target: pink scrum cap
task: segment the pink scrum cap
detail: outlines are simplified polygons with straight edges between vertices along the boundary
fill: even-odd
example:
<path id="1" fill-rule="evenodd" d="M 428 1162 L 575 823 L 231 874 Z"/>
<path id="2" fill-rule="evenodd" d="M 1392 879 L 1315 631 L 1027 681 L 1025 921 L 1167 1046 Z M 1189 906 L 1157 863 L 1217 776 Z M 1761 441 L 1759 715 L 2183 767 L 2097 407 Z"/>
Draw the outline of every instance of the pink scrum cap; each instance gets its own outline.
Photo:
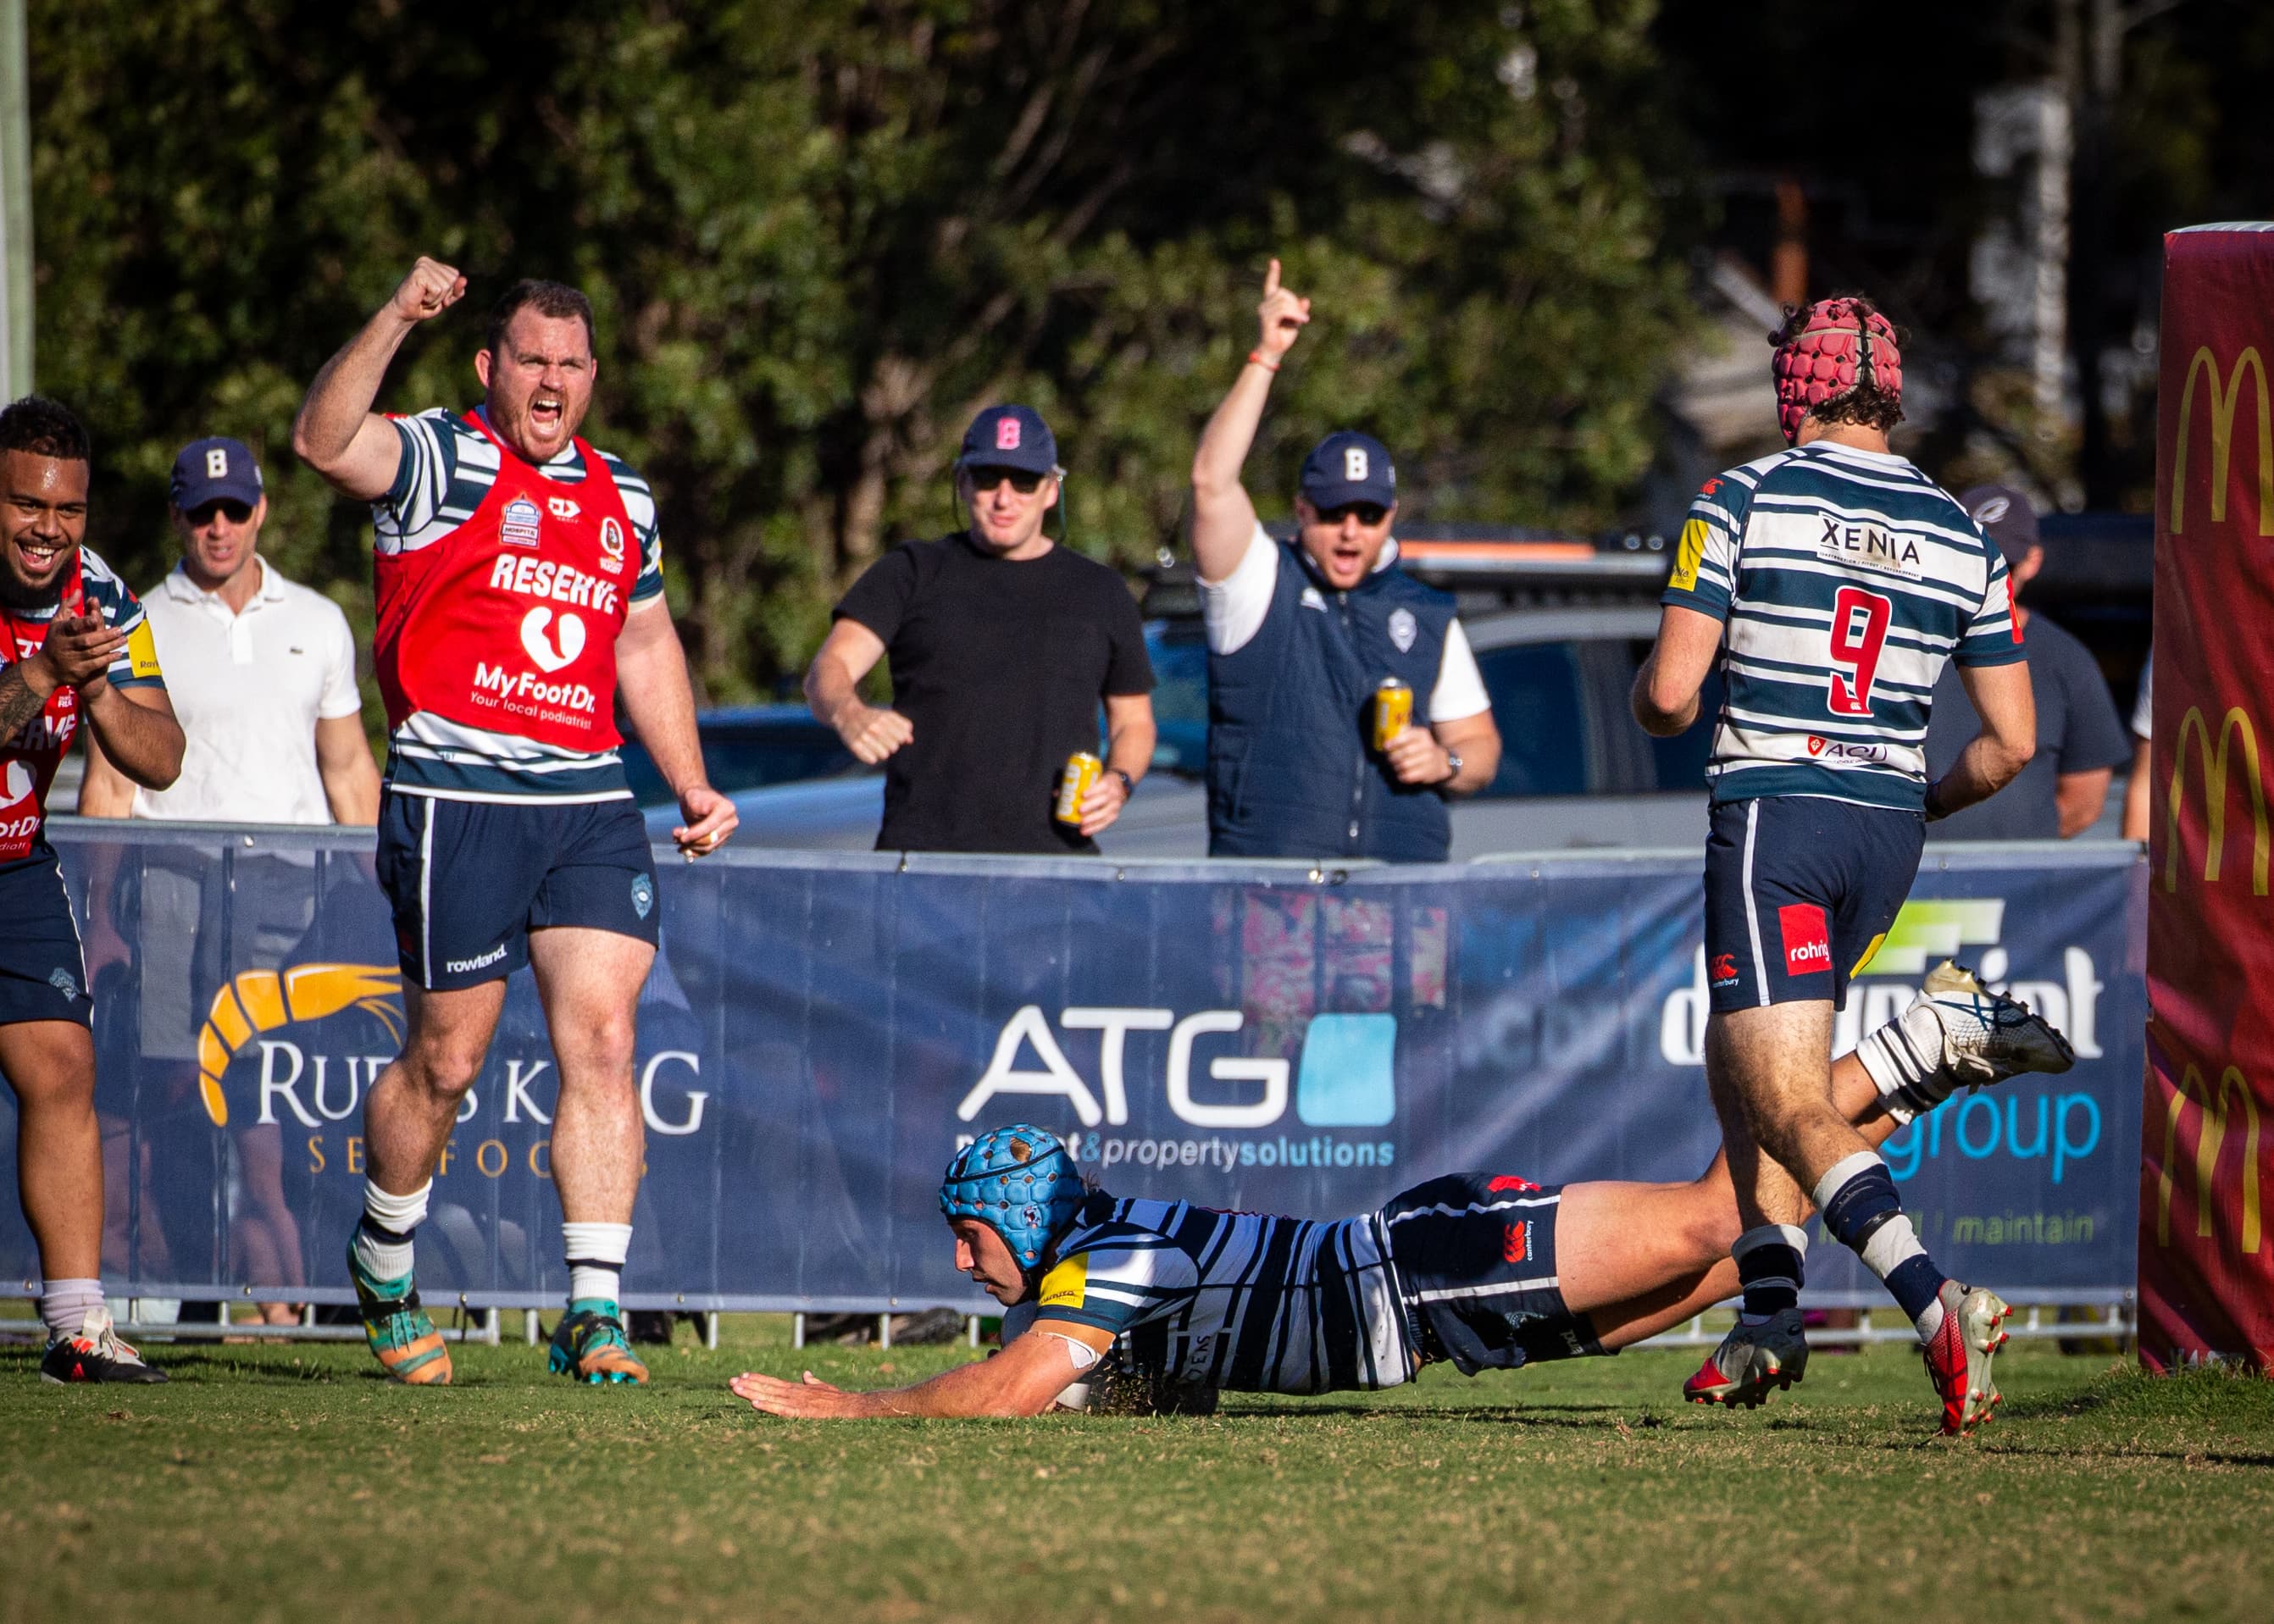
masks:
<path id="1" fill-rule="evenodd" d="M 1798 333 L 1777 347 L 1772 366 L 1781 429 L 1788 443 L 1796 440 L 1803 419 L 1811 410 L 1841 399 L 1857 387 L 1867 366 L 1871 381 L 1885 394 L 1899 399 L 1902 385 L 1901 357 L 1894 329 L 1886 318 L 1854 298 L 1834 297 L 1811 304 Z"/>

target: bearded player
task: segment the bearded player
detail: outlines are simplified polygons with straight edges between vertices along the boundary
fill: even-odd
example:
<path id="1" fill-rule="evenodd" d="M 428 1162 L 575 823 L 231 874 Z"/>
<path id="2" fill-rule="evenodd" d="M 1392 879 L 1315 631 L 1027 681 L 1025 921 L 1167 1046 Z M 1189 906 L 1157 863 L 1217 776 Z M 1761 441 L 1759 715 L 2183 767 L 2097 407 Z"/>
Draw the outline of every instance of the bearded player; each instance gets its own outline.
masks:
<path id="1" fill-rule="evenodd" d="M 391 297 L 317 376 L 294 427 L 294 449 L 339 491 L 373 505 L 378 621 L 374 653 L 392 735 L 379 836 L 378 876 L 392 903 L 410 1025 L 402 1052 L 365 1097 L 366 1199 L 348 1255 L 371 1348 L 391 1378 L 418 1385 L 448 1382 L 451 1362 L 414 1289 L 412 1233 L 426 1211 L 433 1169 L 463 1098 L 481 1069 L 513 971 L 532 966 L 560 1074 L 551 1160 L 563 1208 L 569 1305 L 551 1342 L 550 1368 L 584 1381 L 644 1383 L 648 1372 L 629 1350 L 618 1303 L 644 1141 L 633 1076 L 635 1004 L 657 949 L 656 891 L 647 838 L 621 765 L 614 718 L 619 703 L 677 799 L 685 821 L 674 838 L 689 859 L 714 850 L 736 825 L 733 805 L 705 783 L 685 660 L 664 597 L 653 495 L 638 476 L 577 437 L 596 377 L 592 309 L 581 292 L 553 282 L 517 282 L 497 304 L 473 368 L 486 394 L 479 408 L 394 419 L 371 410 L 390 361 L 410 333 L 462 298 L 467 282 L 455 269 L 423 257 Z"/>
<path id="2" fill-rule="evenodd" d="M 84 430 L 68 409 L 32 396 L 0 410 L 0 1064 L 18 1103 L 17 1155 L 20 1201 L 40 1255 L 42 1290 L 39 1306 L 49 1339 L 41 1372 L 47 1381 L 151 1383 L 166 1380 L 115 1334 L 99 1277 L 104 1203 L 90 996 L 78 930 L 53 849 L 44 838 L 45 801 L 58 765 L 83 722 L 124 777 L 154 791 L 170 786 L 184 752 L 142 605 L 115 573 L 82 544 L 88 511 L 90 447 Z"/>
<path id="3" fill-rule="evenodd" d="M 1087 1189 L 1064 1146 L 1046 1130 L 1020 1124 L 983 1134 L 951 1161 L 938 1199 L 956 1241 L 956 1264 L 1007 1309 L 1003 1354 L 900 1389 L 861 1393 L 746 1372 L 730 1385 L 757 1410 L 788 1417 L 1036 1415 L 1104 1380 L 1138 1390 L 1141 1402 L 1206 1410 L 1219 1389 L 1306 1394 L 1400 1386 L 1427 1363 L 1448 1359 L 1464 1373 L 1619 1350 L 1726 1299 L 1738 1282 L 1727 1256 L 1739 1218 L 1725 1157 L 1690 1184 L 1593 1183 L 1542 1186 L 1517 1177 L 1455 1173 L 1403 1192 L 1377 1212 L 1339 1221 L 1312 1221 L 1110 1196 Z M 1994 1082 L 2022 1070 L 2066 1071 L 2068 1045 L 2044 1022 L 1947 964 L 1931 974 L 1917 1001 L 1832 1069 L 1837 1107 L 1872 1145 L 1962 1086 Z M 1945 1430 L 1963 1432 L 1992 1412 L 1990 1342 L 1945 1410 Z"/>
<path id="4" fill-rule="evenodd" d="M 1946 1278 L 1922 1247 L 1886 1165 L 1835 1099 L 1831 1050 L 1834 1011 L 1892 923 L 1915 877 L 1925 823 L 1988 797 L 2020 772 L 2036 748 L 2034 700 L 2003 556 L 1957 501 L 1888 447 L 1888 432 L 1901 417 L 1898 335 L 1867 299 L 1840 297 L 1793 312 L 1771 342 L 1781 424 L 1791 447 L 1709 479 L 1687 515 L 1655 644 L 1632 692 L 1636 718 L 1654 736 L 1680 734 L 1698 717 L 1702 683 L 1717 666 L 1726 684 L 1712 740 L 1705 929 L 1710 1003 L 1705 1062 L 1744 1226 L 1732 1250 L 1744 1298 L 1737 1325 L 1684 1389 L 1693 1402 L 1752 1404 L 1803 1375 L 1808 1353 L 1798 1303 L 1809 1208 L 1884 1282 L 1914 1324 L 1946 1411 L 1971 1423 L 1969 1370 L 2002 1335 L 2003 1301 Z M 1927 782 L 1924 754 L 1931 691 L 1950 659 L 1983 725 L 1944 777 Z"/>

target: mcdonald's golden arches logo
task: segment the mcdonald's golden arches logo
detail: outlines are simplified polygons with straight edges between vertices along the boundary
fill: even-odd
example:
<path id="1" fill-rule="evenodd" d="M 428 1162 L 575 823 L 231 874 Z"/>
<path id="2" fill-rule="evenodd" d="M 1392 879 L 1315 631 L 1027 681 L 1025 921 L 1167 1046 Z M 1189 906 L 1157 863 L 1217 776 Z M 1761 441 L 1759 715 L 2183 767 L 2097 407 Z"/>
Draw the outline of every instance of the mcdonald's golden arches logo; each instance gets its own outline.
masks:
<path id="1" fill-rule="evenodd" d="M 2203 880 L 2218 883 L 2222 866 L 2232 744 L 2239 738 L 2253 819 L 2253 893 L 2261 897 L 2268 894 L 2269 823 L 2266 795 L 2255 728 L 2241 707 L 2229 708 L 2220 724 L 2215 751 L 2209 724 L 2201 707 L 2189 707 L 2182 720 L 2177 741 L 2166 815 L 2166 856 L 2164 882 L 2165 891 L 2175 891 L 2180 858 L 2180 820 L 2185 800 L 2189 739 L 2195 741 L 2208 798 Z"/>
<path id="2" fill-rule="evenodd" d="M 221 1081 L 232 1058 L 258 1034 L 297 1023 L 320 1019 L 357 1007 L 379 1018 L 398 1044 L 402 1036 L 399 972 L 394 967 L 363 964 L 312 963 L 279 972 L 263 969 L 241 972 L 216 993 L 199 1042 L 200 1088 L 205 1111 L 215 1127 L 228 1124 L 228 1105 Z"/>
<path id="3" fill-rule="evenodd" d="M 2174 1164 L 2180 1122 L 2190 1100 L 2200 1107 L 2200 1126 L 2194 1162 L 2197 1237 L 2207 1238 L 2213 1235 L 2212 1199 L 2218 1161 L 2229 1133 L 2231 1101 L 2240 1101 L 2245 1121 L 2241 1161 L 2241 1225 L 2239 1247 L 2244 1255 L 2256 1255 L 2262 1242 L 2262 1213 L 2258 1167 L 2261 1126 L 2258 1107 L 2240 1070 L 2231 1065 L 2223 1071 L 2215 1094 L 2197 1067 L 2189 1064 L 2168 1105 L 2158 1192 L 2157 1244 L 2168 1247 Z"/>
<path id="4" fill-rule="evenodd" d="M 2247 371 L 2255 384 L 2257 463 L 2257 535 L 2274 536 L 2274 414 L 2270 413 L 2270 391 L 2265 366 L 2255 346 L 2243 349 L 2223 383 L 2211 349 L 2199 346 L 2190 361 L 2179 405 L 2171 489 L 2170 532 L 2176 537 L 2183 531 L 2193 400 L 2199 374 L 2208 379 L 2211 445 L 2210 465 L 2210 517 L 2214 523 L 2225 520 L 2233 425 Z"/>

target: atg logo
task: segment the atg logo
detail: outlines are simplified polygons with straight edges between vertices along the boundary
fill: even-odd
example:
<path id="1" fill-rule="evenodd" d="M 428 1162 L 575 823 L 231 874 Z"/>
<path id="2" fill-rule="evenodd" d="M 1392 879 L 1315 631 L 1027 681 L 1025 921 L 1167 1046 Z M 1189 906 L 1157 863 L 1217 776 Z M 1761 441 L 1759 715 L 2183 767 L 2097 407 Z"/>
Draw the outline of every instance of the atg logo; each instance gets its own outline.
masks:
<path id="1" fill-rule="evenodd" d="M 1129 1033 L 1169 1032 L 1160 1086 L 1171 1115 L 1196 1128 L 1257 1131 L 1279 1124 L 1292 1101 L 1297 1119 L 1310 1127 L 1381 1127 L 1395 1116 L 1396 1017 L 1389 1014 L 1350 1013 L 1314 1015 L 1306 1030 L 1299 1065 L 1280 1057 L 1218 1054 L 1204 1062 L 1208 1090 L 1196 1086 L 1196 1049 L 1201 1040 L 1239 1033 L 1246 1022 L 1239 1010 L 1209 1010 L 1183 1016 L 1163 1008 L 1069 1007 L 1058 1012 L 1058 1030 L 1098 1033 L 1096 1086 L 1072 1063 L 1040 1005 L 1021 1006 L 1002 1026 L 986 1070 L 956 1107 L 957 1120 L 969 1124 L 1001 1095 L 1056 1095 L 1067 1101 L 1084 1128 L 1126 1125 L 1131 1119 L 1126 1043 Z"/>

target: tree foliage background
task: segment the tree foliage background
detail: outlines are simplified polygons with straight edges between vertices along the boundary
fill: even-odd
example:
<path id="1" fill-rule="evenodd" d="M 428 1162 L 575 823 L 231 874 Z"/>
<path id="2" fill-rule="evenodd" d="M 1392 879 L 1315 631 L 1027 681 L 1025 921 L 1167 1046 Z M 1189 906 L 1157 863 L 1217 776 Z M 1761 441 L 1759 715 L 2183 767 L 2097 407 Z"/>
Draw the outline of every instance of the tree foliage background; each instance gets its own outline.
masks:
<path id="1" fill-rule="evenodd" d="M 298 0 L 35 0 L 32 12 L 39 387 L 81 410 L 98 440 L 94 545 L 144 585 L 169 566 L 164 480 L 180 444 L 217 432 L 251 442 L 271 477 L 270 553 L 368 620 L 367 520 L 293 462 L 288 428 L 306 382 L 425 251 L 468 273 L 471 297 L 408 345 L 380 403 L 393 410 L 473 402 L 472 361 L 488 302 L 517 275 L 553 274 L 584 287 L 600 312 L 599 397 L 585 435 L 639 466 L 658 488 L 672 594 L 702 689 L 719 702 L 765 693 L 808 658 L 844 584 L 895 540 L 949 528 L 948 464 L 968 416 L 994 399 L 1028 400 L 1053 421 L 1065 455 L 1075 545 L 1132 567 L 1175 534 L 1197 432 L 1251 344 L 1260 273 L 1275 252 L 1318 316 L 1283 378 L 1249 473 L 1268 512 L 1319 433 L 1363 425 L 1401 453 L 1409 510 L 1428 517 L 1605 524 L 1652 455 L 1651 400 L 1687 318 L 1685 264 L 1664 250 L 1672 131 L 1658 117 L 1650 0 L 1321 0 L 1301 6 L 1223 7 L 1199 0 L 842 0 L 339 7 Z"/>

